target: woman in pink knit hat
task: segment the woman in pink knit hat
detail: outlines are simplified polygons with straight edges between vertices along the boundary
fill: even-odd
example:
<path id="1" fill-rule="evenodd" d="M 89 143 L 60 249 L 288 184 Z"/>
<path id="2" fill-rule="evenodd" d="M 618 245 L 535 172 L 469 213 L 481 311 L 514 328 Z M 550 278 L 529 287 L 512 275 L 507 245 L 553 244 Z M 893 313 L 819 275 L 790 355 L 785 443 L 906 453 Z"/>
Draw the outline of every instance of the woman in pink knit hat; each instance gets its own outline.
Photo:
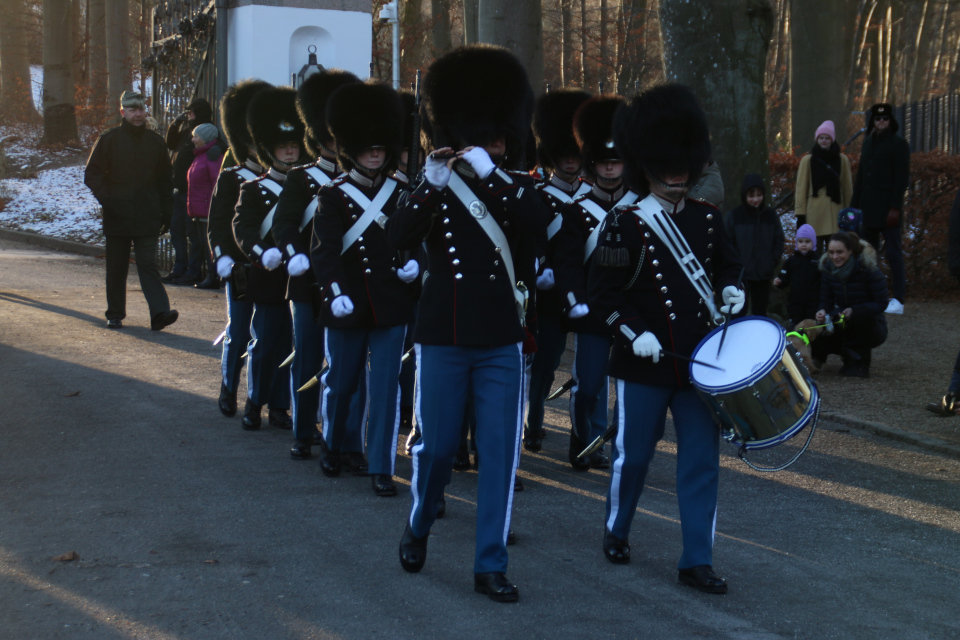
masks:
<path id="1" fill-rule="evenodd" d="M 795 209 L 798 227 L 805 223 L 811 225 L 815 230 L 819 249 L 823 249 L 828 238 L 838 231 L 838 214 L 841 209 L 848 207 L 852 197 L 853 183 L 849 157 L 841 153 L 836 138 L 834 123 L 828 120 L 822 123 L 816 131 L 814 144 L 810 152 L 801 159 L 796 180 L 795 194 Z"/>

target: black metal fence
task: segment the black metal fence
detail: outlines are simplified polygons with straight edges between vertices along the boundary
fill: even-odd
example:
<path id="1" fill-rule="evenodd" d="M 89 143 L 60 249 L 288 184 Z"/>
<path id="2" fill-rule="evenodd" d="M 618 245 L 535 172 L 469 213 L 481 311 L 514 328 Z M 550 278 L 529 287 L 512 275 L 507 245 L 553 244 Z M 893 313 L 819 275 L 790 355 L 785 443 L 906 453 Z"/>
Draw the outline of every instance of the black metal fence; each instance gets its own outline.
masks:
<path id="1" fill-rule="evenodd" d="M 909 142 L 912 152 L 925 152 L 937 149 L 950 154 L 960 153 L 960 90 L 942 96 L 895 107 L 895 114 L 900 126 L 900 134 Z"/>

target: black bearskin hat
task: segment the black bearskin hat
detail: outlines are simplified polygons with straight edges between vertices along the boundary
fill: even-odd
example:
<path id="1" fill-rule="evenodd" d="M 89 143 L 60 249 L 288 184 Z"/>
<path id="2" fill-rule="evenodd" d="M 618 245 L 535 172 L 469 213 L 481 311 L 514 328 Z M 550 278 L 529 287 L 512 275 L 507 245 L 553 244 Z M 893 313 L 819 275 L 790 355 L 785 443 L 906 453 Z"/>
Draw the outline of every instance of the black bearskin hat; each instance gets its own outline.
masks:
<path id="1" fill-rule="evenodd" d="M 424 91 L 424 105 L 429 119 L 433 145 L 437 148 L 448 146 L 458 150 L 469 146 L 485 146 L 503 137 L 506 143 L 509 165 L 522 167 L 533 108 L 533 95 L 525 70 L 519 60 L 505 48 L 484 44 L 473 44 L 456 49 L 435 61 L 426 73 Z"/>
<path id="2" fill-rule="evenodd" d="M 373 81 L 362 83 L 352 83 L 344 85 L 332 93 L 327 103 L 326 122 L 336 146 L 340 166 L 345 169 L 357 167 L 356 159 L 363 150 L 375 146 L 386 147 L 387 157 L 384 168 L 388 170 L 396 167 L 402 145 L 402 138 L 405 112 L 403 102 L 399 94 L 389 85 Z"/>
<path id="3" fill-rule="evenodd" d="M 273 87 L 268 83 L 261 80 L 243 80 L 229 87 L 220 102 L 220 121 L 228 143 L 234 156 L 238 163 L 243 163 L 249 155 L 248 147 L 254 145 L 247 126 L 247 111 L 252 98 L 261 91 Z"/>
<path id="4" fill-rule="evenodd" d="M 274 155 L 275 146 L 290 142 L 296 142 L 300 147 L 301 156 L 299 162 L 303 162 L 305 151 L 303 147 L 304 135 L 304 126 L 298 115 L 296 107 L 296 91 L 290 87 L 274 87 L 257 93 L 251 101 L 247 114 L 248 129 L 256 148 L 260 164 L 265 167 L 275 166 L 282 167 Z"/>
<path id="5" fill-rule="evenodd" d="M 559 158 L 572 155 L 579 156 L 580 150 L 573 132 L 573 118 L 578 108 L 590 98 L 590 93 L 580 89 L 565 89 L 544 94 L 537 100 L 533 120 L 533 131 L 536 138 L 536 151 L 540 166 L 546 171 L 556 170 L 556 163 Z"/>
<path id="6" fill-rule="evenodd" d="M 623 158 L 613 143 L 613 123 L 616 112 L 624 103 L 623 98 L 616 96 L 598 96 L 585 101 L 577 110 L 573 119 L 573 132 L 581 153 L 586 161 L 587 173 L 594 174 L 593 165 L 599 161 Z"/>
<path id="7" fill-rule="evenodd" d="M 648 187 L 645 170 L 656 176 L 677 172 L 689 174 L 687 184 L 693 184 L 698 180 L 712 153 L 708 126 L 706 117 L 691 89 L 681 84 L 663 84 L 650 89 L 637 96 L 617 112 L 613 128 L 614 141 L 624 161 L 624 180 L 632 189 L 646 191 Z"/>
<path id="8" fill-rule="evenodd" d="M 319 158 L 319 147 L 324 146 L 332 147 L 333 139 L 329 132 L 326 122 L 326 113 L 327 103 L 333 92 L 345 84 L 360 82 L 359 78 L 351 72 L 338 69 L 330 69 L 307 77 L 297 90 L 296 104 L 301 120 L 305 123 L 306 136 L 305 143 L 307 150 L 313 158 Z"/>

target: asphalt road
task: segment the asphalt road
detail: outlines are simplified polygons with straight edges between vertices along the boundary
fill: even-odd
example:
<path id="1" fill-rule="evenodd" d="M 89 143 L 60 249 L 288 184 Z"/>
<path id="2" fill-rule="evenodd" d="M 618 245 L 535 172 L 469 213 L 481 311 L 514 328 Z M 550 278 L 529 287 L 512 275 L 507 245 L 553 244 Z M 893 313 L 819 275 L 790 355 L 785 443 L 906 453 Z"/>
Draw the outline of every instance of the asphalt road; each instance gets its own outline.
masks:
<path id="1" fill-rule="evenodd" d="M 527 488 L 515 498 L 513 527 L 517 535 L 508 574 L 521 590 L 519 604 L 496 604 L 472 591 L 475 472 L 456 473 L 448 492 L 448 514 L 434 528 L 425 570 L 407 575 L 398 564 L 397 545 L 409 506 L 410 459 L 398 457 L 401 496 L 375 498 L 366 477 L 323 478 L 316 461 L 289 460 L 290 433 L 270 429 L 249 433 L 217 411 L 219 352 L 210 342 L 223 329 L 223 293 L 170 288 L 181 321 L 162 332 L 150 332 L 145 302 L 132 271 L 124 330 L 105 329 L 104 261 L 0 241 L 0 639 L 9 640 L 61 638 L 150 639 L 559 638 L 723 638 L 754 640 L 781 638 L 960 638 L 960 460 L 845 426 L 822 424 L 805 456 L 787 472 L 757 474 L 723 448 L 715 565 L 731 584 L 728 596 L 700 594 L 676 582 L 680 535 L 675 490 L 675 444 L 669 434 L 654 462 L 631 536 L 633 563 L 611 566 L 601 552 L 606 472 L 575 473 L 565 461 L 567 421 L 564 398 L 550 403 L 544 452 L 522 456 L 521 473 Z M 777 447 L 768 457 L 786 457 L 793 444 Z M 73 550 L 80 557 L 70 562 L 52 559 Z"/>

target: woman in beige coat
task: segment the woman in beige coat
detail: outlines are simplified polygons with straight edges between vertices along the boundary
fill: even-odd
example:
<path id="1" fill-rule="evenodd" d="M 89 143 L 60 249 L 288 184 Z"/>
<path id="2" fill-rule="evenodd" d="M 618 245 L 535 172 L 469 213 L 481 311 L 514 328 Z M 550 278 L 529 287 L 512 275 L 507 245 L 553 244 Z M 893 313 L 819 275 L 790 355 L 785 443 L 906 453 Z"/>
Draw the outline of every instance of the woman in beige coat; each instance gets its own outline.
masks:
<path id="1" fill-rule="evenodd" d="M 824 248 L 827 240 L 831 235 L 839 231 L 837 219 L 839 211 L 849 206 L 852 197 L 853 185 L 850 161 L 848 157 L 840 152 L 840 148 L 835 139 L 835 129 L 833 121 L 826 121 L 819 126 L 815 135 L 816 142 L 811 151 L 801 159 L 796 179 L 795 198 L 795 211 L 798 226 L 805 223 L 814 227 L 820 249 Z"/>

